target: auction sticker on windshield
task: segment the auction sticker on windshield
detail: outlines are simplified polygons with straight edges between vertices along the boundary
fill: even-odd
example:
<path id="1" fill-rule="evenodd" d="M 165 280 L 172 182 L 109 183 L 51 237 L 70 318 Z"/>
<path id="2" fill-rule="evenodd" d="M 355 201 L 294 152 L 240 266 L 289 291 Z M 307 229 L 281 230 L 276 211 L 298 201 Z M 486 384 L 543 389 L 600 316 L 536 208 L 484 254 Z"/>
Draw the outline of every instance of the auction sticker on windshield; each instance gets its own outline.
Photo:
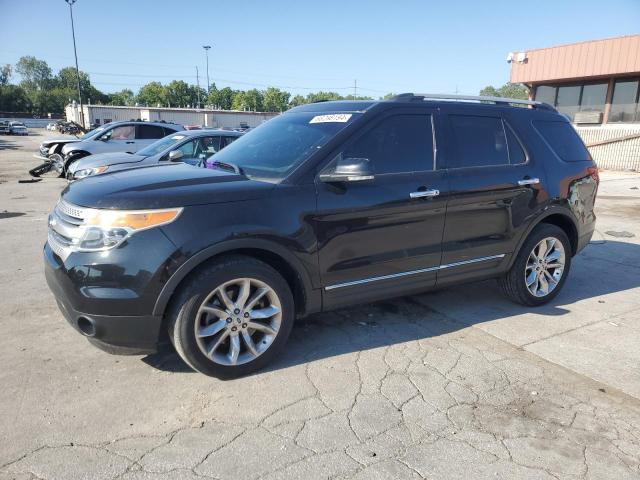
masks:
<path id="1" fill-rule="evenodd" d="M 326 115 L 322 115 L 314 116 L 309 122 L 310 124 L 317 123 L 347 123 L 352 116 L 352 114 L 328 114 Z"/>

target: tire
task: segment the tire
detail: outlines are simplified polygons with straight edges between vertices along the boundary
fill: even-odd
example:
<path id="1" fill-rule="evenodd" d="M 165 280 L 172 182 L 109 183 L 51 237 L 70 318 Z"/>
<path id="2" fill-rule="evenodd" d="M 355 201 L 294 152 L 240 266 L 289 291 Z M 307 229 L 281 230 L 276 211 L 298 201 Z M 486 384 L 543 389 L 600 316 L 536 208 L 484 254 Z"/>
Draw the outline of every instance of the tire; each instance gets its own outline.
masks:
<path id="1" fill-rule="evenodd" d="M 542 223 L 534 228 L 520 249 L 511 268 L 499 281 L 500 286 L 504 294 L 513 302 L 528 306 L 539 306 L 547 303 L 557 296 L 563 287 L 570 270 L 572 250 L 568 237 L 562 229 L 554 225 Z M 545 240 L 546 259 L 542 264 L 536 262 L 539 245 Z M 562 256 L 557 260 L 553 260 L 560 252 Z M 563 264 L 561 270 L 552 265 L 559 265 Z M 544 281 L 547 285 L 547 293 L 545 294 Z M 557 243 L 552 243 L 551 239 L 558 243 L 563 248 L 559 248 Z M 537 277 L 533 282 L 528 284 L 533 277 Z M 552 279 L 557 281 L 553 284 Z"/>
<path id="2" fill-rule="evenodd" d="M 193 369 L 204 374 L 224 379 L 236 378 L 262 368 L 281 352 L 290 334 L 295 318 L 295 307 L 291 290 L 282 276 L 269 265 L 251 257 L 236 255 L 222 258 L 194 275 L 178 292 L 169 311 L 168 322 L 169 336 L 178 354 Z M 249 285 L 243 301 L 241 297 L 248 280 Z M 226 298 L 227 304 L 223 301 L 222 290 L 226 293 Z M 258 301 L 251 307 L 250 302 L 258 297 Z"/>

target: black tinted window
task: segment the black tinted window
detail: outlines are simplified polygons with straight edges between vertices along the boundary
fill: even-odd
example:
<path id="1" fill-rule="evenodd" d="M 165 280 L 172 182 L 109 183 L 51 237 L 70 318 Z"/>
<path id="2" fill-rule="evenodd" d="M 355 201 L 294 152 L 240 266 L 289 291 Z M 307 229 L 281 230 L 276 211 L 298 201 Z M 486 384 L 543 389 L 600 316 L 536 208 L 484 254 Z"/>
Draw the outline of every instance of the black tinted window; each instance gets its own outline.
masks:
<path id="1" fill-rule="evenodd" d="M 138 139 L 159 139 L 164 137 L 164 129 L 161 127 L 150 125 L 138 125 L 138 129 L 137 136 Z"/>
<path id="2" fill-rule="evenodd" d="M 451 124 L 453 137 L 453 148 L 457 154 L 450 162 L 450 166 L 454 168 L 481 166 L 504 165 L 509 164 L 509 160 L 505 133 L 501 119 L 497 117 L 453 115 L 449 116 Z"/>
<path id="3" fill-rule="evenodd" d="M 526 162 L 526 155 L 524 150 L 521 144 L 513 131 L 509 125 L 505 125 L 505 129 L 507 137 L 510 164 L 515 165 L 522 164 Z"/>
<path id="4" fill-rule="evenodd" d="M 396 173 L 433 170 L 433 133 L 430 115 L 397 115 L 386 119 L 360 137 L 342 153 L 343 158 L 367 158 L 373 163 L 375 174 Z"/>
<path id="5" fill-rule="evenodd" d="M 591 160 L 590 155 L 573 127 L 569 123 L 560 121 L 548 121 L 536 120 L 532 122 L 536 129 L 560 158 L 565 161 L 578 161 Z"/>

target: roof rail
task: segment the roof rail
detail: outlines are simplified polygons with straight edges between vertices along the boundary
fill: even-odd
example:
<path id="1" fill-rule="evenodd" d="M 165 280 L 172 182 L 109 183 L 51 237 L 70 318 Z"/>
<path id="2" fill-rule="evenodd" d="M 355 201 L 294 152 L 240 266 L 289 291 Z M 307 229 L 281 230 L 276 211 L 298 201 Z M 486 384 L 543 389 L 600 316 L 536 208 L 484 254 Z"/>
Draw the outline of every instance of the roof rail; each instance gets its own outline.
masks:
<path id="1" fill-rule="evenodd" d="M 403 93 L 393 97 L 389 100 L 398 102 L 405 101 L 449 101 L 458 102 L 481 103 L 491 103 L 497 105 L 524 105 L 547 110 L 556 111 L 554 107 L 546 103 L 537 101 L 516 99 L 503 97 L 458 95 L 452 94 L 423 94 Z"/>

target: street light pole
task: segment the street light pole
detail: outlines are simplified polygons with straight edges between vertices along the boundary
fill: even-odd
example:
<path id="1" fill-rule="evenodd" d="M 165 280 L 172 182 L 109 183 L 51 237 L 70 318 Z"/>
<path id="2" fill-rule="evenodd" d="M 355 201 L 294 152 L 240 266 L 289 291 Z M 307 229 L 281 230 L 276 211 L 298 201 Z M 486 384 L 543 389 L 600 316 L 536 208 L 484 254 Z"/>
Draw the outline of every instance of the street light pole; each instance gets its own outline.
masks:
<path id="1" fill-rule="evenodd" d="M 208 51 L 212 48 L 210 47 L 212 46 L 208 45 L 203 46 L 203 47 L 205 51 L 206 61 L 207 84 L 207 92 L 209 95 L 210 91 L 210 87 L 209 72 Z"/>
<path id="2" fill-rule="evenodd" d="M 72 30 L 73 43 L 75 60 L 77 81 L 77 87 L 79 99 L 80 109 L 80 118 L 83 128 L 86 128 L 84 118 L 83 106 L 81 92 L 79 71 L 78 64 L 76 45 L 74 25 L 72 6 L 78 0 L 64 0 L 68 3 L 70 10 L 70 14 Z"/>

